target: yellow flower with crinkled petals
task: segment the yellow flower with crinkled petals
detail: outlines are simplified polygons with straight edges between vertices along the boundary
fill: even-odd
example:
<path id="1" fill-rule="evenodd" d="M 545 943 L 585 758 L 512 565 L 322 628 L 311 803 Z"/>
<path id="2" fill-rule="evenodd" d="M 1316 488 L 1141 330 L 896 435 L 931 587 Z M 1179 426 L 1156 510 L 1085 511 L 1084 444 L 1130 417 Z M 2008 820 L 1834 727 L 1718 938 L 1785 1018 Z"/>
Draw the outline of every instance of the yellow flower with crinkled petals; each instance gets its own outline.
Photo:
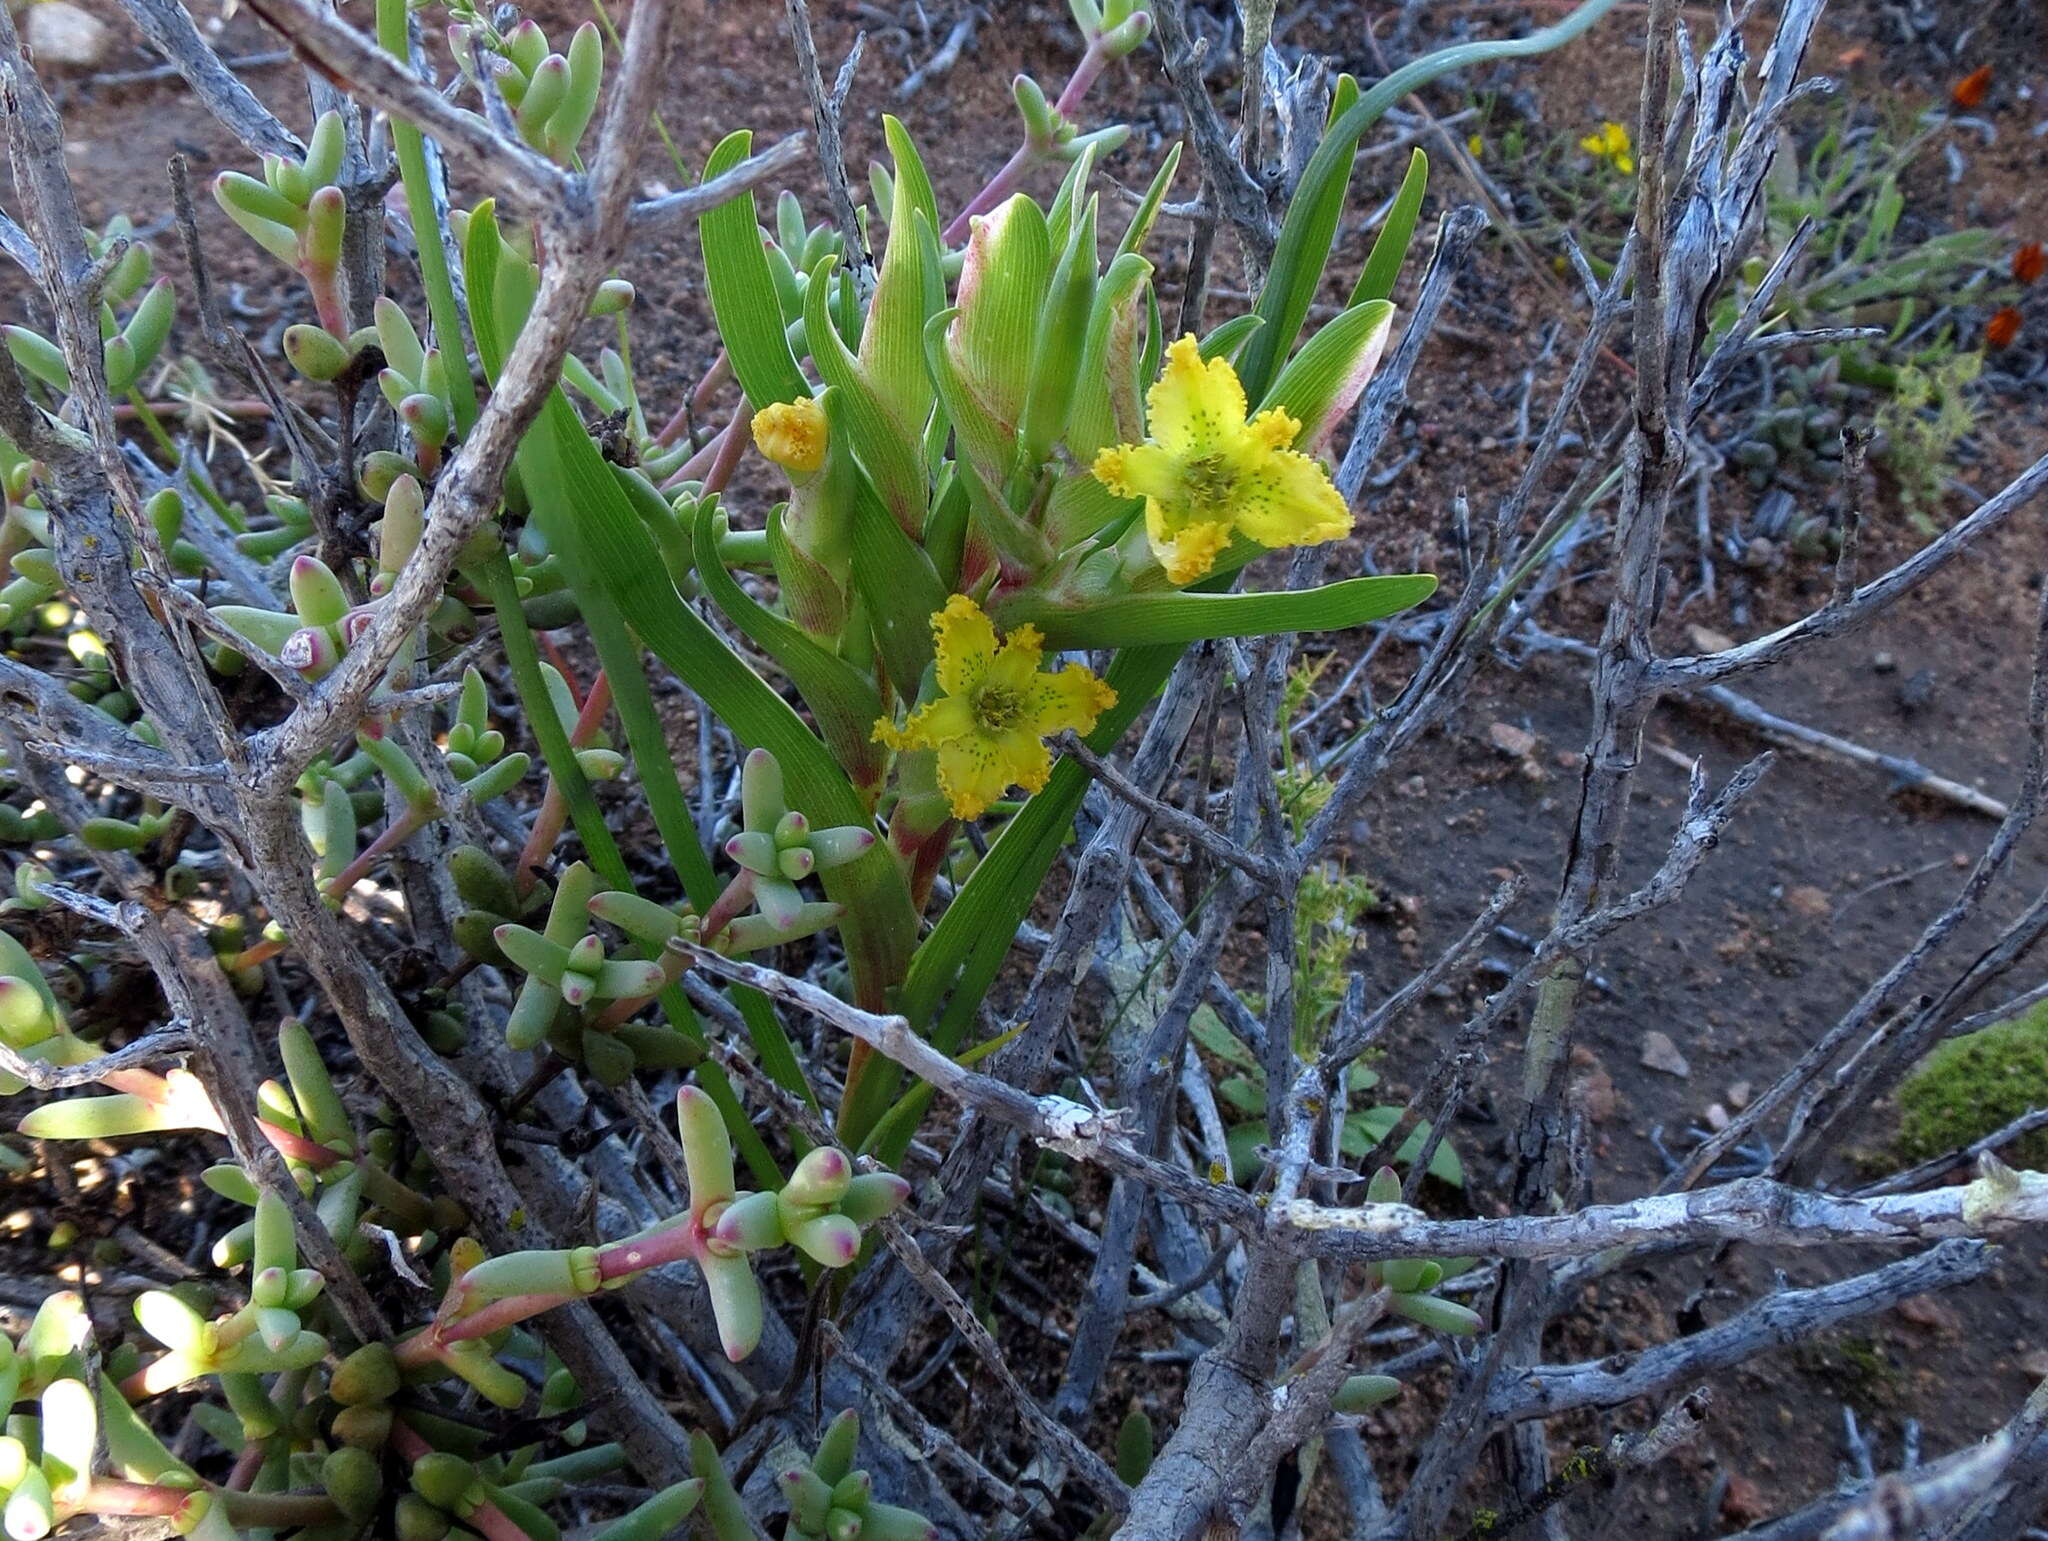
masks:
<path id="1" fill-rule="evenodd" d="M 1118 496 L 1146 498 L 1146 528 L 1151 549 L 1173 583 L 1185 585 L 1207 574 L 1236 531 L 1269 548 L 1318 544 L 1349 533 L 1353 516 L 1319 460 L 1291 449 L 1301 425 L 1283 409 L 1268 409 L 1247 421 L 1247 403 L 1241 383 L 1228 359 L 1202 360 L 1196 339 L 1190 334 L 1171 344 L 1160 377 L 1147 394 L 1149 440 L 1102 449 L 1093 463 L 1093 475 Z"/>
<path id="2" fill-rule="evenodd" d="M 957 819 L 977 818 L 1014 784 L 1034 794 L 1044 787 L 1052 765 L 1044 736 L 1066 729 L 1091 732 L 1099 715 L 1116 703 L 1116 692 L 1088 669 L 1075 663 L 1055 672 L 1041 671 L 1042 636 L 1034 626 L 1020 626 L 999 642 L 993 623 L 971 597 L 956 594 L 931 620 L 937 649 L 935 672 L 941 695 L 913 712 L 900 729 L 886 718 L 875 723 L 873 738 L 899 751 L 928 750 L 935 752 L 939 783 Z"/>

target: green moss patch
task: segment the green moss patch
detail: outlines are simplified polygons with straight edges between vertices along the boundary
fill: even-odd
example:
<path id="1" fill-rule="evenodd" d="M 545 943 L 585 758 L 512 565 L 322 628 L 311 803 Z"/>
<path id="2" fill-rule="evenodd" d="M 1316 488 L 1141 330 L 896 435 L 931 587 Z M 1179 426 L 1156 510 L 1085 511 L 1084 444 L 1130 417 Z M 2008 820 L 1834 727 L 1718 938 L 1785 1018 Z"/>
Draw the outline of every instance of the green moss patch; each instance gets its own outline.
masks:
<path id="1" fill-rule="evenodd" d="M 1903 1083 L 1897 1096 L 1902 1119 L 1896 1148 L 1909 1161 L 1939 1156 L 1985 1136 L 2031 1110 L 2048 1105 L 2048 1003 L 2025 1015 L 1941 1045 Z M 2004 1154 L 2014 1164 L 2038 1170 L 2048 1165 L 2048 1129 L 2038 1129 L 2015 1141 Z"/>

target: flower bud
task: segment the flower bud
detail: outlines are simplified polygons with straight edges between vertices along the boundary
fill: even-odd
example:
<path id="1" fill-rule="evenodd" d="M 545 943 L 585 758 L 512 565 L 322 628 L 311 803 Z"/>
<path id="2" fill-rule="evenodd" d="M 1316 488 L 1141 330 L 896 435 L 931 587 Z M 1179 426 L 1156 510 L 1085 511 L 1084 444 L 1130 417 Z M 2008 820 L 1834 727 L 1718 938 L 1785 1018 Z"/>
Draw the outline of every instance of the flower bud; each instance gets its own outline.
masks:
<path id="1" fill-rule="evenodd" d="M 771 404 L 753 415 L 752 432 L 757 449 L 768 459 L 797 477 L 807 479 L 824 467 L 829 437 L 825 412 L 813 398 L 804 397 L 792 402 Z"/>

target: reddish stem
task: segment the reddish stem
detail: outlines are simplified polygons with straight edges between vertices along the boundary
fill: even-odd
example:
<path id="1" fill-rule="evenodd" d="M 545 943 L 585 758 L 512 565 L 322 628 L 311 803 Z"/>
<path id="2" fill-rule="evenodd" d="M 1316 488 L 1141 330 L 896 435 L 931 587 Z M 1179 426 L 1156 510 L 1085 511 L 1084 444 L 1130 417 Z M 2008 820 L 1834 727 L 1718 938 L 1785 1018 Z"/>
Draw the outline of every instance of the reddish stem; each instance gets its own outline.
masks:
<path id="1" fill-rule="evenodd" d="M 1026 172 L 1044 157 L 1028 139 L 946 228 L 942 239 L 949 244 L 965 238 L 971 218 L 987 212 L 1014 190 Z M 1109 62 L 1099 45 L 1100 39 L 1093 39 L 1054 104 L 1054 111 L 1063 117 L 1071 117 Z"/>
<path id="2" fill-rule="evenodd" d="M 191 1490 L 96 1477 L 90 1483 L 80 1505 L 79 1512 L 103 1515 L 175 1517 L 193 1495 Z"/>
<path id="3" fill-rule="evenodd" d="M 730 354 L 722 348 L 711 366 L 673 416 L 654 437 L 654 444 L 665 448 L 673 444 L 689 426 L 693 419 L 707 411 L 712 393 L 732 378 Z"/>
<path id="4" fill-rule="evenodd" d="M 713 442 L 718 446 L 711 463 L 704 475 L 702 489 L 707 494 L 723 491 L 739 462 L 750 437 L 745 430 L 750 418 L 748 404 L 743 397 L 733 418 L 719 440 Z"/>
<path id="5" fill-rule="evenodd" d="M 326 884 L 322 891 L 325 898 L 338 901 L 351 890 L 355 883 L 362 879 L 380 859 L 403 844 L 427 825 L 439 810 L 408 808 L 407 812 L 386 828 L 339 873 Z"/>
<path id="6" fill-rule="evenodd" d="M 718 937 L 744 910 L 753 897 L 754 874 L 748 868 L 741 868 L 714 902 L 701 921 L 699 935 L 706 946 L 716 946 Z"/>
<path id="7" fill-rule="evenodd" d="M 567 801 L 556 780 L 551 776 L 538 814 L 516 864 L 514 878 L 517 892 L 523 895 L 531 891 L 538 878 L 538 868 L 557 842 L 567 821 Z M 590 747 L 612 703 L 612 690 L 602 670 L 593 681 L 569 737 L 572 749 Z"/>
<path id="8" fill-rule="evenodd" d="M 228 961 L 227 968 L 232 972 L 257 966 L 283 953 L 287 945 L 283 940 L 266 939 L 236 954 Z"/>

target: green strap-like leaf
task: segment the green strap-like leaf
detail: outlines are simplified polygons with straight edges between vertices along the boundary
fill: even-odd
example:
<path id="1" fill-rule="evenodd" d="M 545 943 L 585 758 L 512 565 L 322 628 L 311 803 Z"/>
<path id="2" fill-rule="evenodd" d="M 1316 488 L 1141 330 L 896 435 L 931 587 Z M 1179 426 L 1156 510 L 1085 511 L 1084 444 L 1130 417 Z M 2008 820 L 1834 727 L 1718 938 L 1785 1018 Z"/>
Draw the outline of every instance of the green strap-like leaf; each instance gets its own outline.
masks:
<path id="1" fill-rule="evenodd" d="M 812 394 L 789 346 L 776 289 L 762 242 L 752 192 L 747 192 L 704 213 L 698 221 L 714 315 L 738 381 L 755 409 Z M 743 129 L 728 136 L 714 150 L 705 167 L 704 178 L 707 182 L 745 160 L 751 145 L 751 133 Z"/>
<path id="2" fill-rule="evenodd" d="M 1423 151 L 1415 149 L 1403 181 L 1355 285 L 1349 304 L 1354 307 L 1364 302 L 1389 299 L 1413 239 L 1428 181 L 1428 160 Z"/>
<path id="3" fill-rule="evenodd" d="M 1025 594 L 998 608 L 998 623 L 1007 633 L 1028 622 L 1038 627 L 1050 649 L 1073 649 L 1181 644 L 1223 636 L 1246 637 L 1279 633 L 1341 630 L 1383 618 L 1419 604 L 1434 592 L 1438 580 L 1428 573 L 1357 578 L 1306 590 L 1223 594 L 1173 593 L 1127 595 L 1088 610 L 1062 609 Z"/>
<path id="4" fill-rule="evenodd" d="M 529 492 L 551 488 L 571 510 L 592 569 L 586 580 L 601 583 L 642 643 L 693 689 L 744 744 L 770 749 L 782 764 L 789 801 L 818 827 L 868 823 L 871 812 L 830 754 L 792 708 L 730 649 L 678 594 L 650 537 L 559 388 L 522 446 L 522 479 Z M 864 858 L 823 875 L 827 895 L 849 907 L 840 927 L 862 1004 L 877 1008 L 907 965 L 917 922 L 902 872 L 880 844 Z M 525 314 L 476 303 L 482 294 L 518 301 L 499 278 L 500 237 L 488 202 L 472 215 L 468 245 L 473 322 L 487 374 L 494 378 Z M 873 516 L 891 530 L 894 524 L 876 504 Z"/>
<path id="5" fill-rule="evenodd" d="M 816 369 L 832 391 L 835 415 L 846 427 L 855 454 L 893 517 L 908 532 L 921 532 L 926 512 L 927 484 L 916 439 L 875 388 L 875 384 L 827 317 L 827 301 L 838 259 L 828 253 L 811 272 L 805 303 L 805 334 Z"/>
<path id="6" fill-rule="evenodd" d="M 1393 305 L 1384 299 L 1361 302 L 1322 327 L 1285 366 L 1267 398 L 1266 407 L 1282 409 L 1302 425 L 1296 446 L 1313 452 L 1351 410 L 1377 366 L 1391 324 Z"/>
<path id="7" fill-rule="evenodd" d="M 757 603 L 729 574 L 718 554 L 714 507 L 707 502 L 699 510 L 694 530 L 695 566 L 706 592 L 742 633 L 769 654 L 790 677 L 818 722 L 821 734 L 856 783 L 871 787 L 879 783 L 883 755 L 872 739 L 873 724 L 883 715 L 882 703 L 871 680 L 825 649 L 800 628 Z"/>

